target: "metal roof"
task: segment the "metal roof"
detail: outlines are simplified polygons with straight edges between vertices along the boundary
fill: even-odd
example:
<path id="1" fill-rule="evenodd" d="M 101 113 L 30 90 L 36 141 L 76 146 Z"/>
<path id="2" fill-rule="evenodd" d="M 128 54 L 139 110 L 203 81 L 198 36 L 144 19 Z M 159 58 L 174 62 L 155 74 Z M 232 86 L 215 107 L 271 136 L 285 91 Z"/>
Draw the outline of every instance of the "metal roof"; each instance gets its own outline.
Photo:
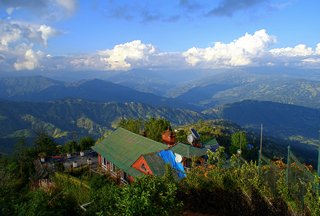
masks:
<path id="1" fill-rule="evenodd" d="M 162 177 L 164 175 L 166 167 L 166 163 L 164 161 L 161 156 L 156 153 L 152 153 L 154 154 L 149 154 L 143 155 L 143 157 L 148 165 L 150 169 L 154 176 L 155 175 L 159 175 L 157 176 Z"/>
<path id="2" fill-rule="evenodd" d="M 201 156 L 206 155 L 206 152 L 208 151 L 189 145 L 190 144 L 179 143 L 170 148 L 170 150 L 174 153 L 176 153 L 181 155 L 187 158 L 189 158 L 195 155 L 197 156 Z"/>
<path id="3" fill-rule="evenodd" d="M 143 154 L 146 154 L 151 152 L 155 152 L 163 150 L 167 148 L 167 144 L 160 143 L 140 135 L 119 127 L 119 128 L 107 137 L 100 142 L 91 148 L 108 160 L 112 162 L 116 166 L 123 171 L 127 173 L 134 178 L 141 175 L 134 171 L 135 169 L 130 166 Z"/>
<path id="4" fill-rule="evenodd" d="M 217 140 L 215 138 L 210 140 L 204 141 L 200 143 L 202 147 L 204 147 L 210 145 L 214 145 L 218 144 Z"/>

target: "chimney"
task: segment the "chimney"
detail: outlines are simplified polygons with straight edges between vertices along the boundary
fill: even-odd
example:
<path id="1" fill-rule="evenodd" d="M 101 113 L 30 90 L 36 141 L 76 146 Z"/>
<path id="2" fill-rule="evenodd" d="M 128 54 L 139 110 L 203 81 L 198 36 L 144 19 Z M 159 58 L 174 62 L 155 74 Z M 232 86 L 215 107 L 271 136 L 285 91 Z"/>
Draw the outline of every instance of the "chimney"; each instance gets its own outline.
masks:
<path id="1" fill-rule="evenodd" d="M 170 145 L 168 146 L 170 147 L 175 144 L 175 140 L 176 134 L 169 130 L 169 127 L 168 130 L 167 130 L 163 132 L 162 133 L 162 139 L 163 143 Z"/>
<path id="2" fill-rule="evenodd" d="M 146 131 L 144 129 L 142 132 L 142 136 L 146 137 Z"/>

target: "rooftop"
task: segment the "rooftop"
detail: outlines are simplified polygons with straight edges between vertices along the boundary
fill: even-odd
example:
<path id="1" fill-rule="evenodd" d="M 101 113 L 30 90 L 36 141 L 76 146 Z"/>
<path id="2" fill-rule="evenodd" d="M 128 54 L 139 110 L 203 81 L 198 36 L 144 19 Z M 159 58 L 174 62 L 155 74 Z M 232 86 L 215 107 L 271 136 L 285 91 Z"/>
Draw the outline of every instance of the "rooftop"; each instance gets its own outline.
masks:
<path id="1" fill-rule="evenodd" d="M 189 158 L 195 155 L 197 156 L 201 156 L 206 155 L 206 150 L 192 146 L 193 145 L 181 143 L 179 142 L 171 148 L 169 149 L 174 153 L 176 153 L 183 156 L 187 158 Z"/>
<path id="2" fill-rule="evenodd" d="M 111 161 L 120 169 L 132 176 L 136 178 L 137 174 L 131 166 L 141 155 L 150 153 L 151 152 L 157 152 L 163 150 L 167 148 L 167 144 L 160 143 L 140 135 L 119 127 L 119 128 L 103 140 L 91 148 L 104 157 Z"/>

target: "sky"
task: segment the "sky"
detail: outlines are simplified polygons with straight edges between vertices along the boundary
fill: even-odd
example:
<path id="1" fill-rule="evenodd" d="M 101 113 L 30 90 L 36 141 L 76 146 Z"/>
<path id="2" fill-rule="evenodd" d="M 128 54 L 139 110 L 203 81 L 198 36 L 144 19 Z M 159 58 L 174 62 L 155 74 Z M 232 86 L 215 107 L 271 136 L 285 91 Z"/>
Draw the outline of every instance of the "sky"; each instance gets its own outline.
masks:
<path id="1" fill-rule="evenodd" d="M 141 69 L 153 71 L 170 70 L 233 68 L 256 67 L 264 66 L 275 67 L 320 68 L 320 33 L 319 16 L 320 1 L 312 0 L 179 0 L 148 1 L 144 0 L 61 0 L 0 0 L 0 71 L 9 73 L 13 75 L 18 72 L 26 72 L 35 71 L 40 74 L 48 72 L 67 71 L 81 72 L 104 71 L 128 71 L 132 69 Z"/>

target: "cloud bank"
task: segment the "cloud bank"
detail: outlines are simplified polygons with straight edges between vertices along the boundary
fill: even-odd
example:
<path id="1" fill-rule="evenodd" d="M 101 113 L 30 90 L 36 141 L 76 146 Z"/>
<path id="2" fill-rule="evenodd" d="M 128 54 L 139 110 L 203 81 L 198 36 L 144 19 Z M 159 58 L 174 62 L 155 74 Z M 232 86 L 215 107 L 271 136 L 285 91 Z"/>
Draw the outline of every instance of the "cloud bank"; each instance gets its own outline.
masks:
<path id="1" fill-rule="evenodd" d="M 60 36 L 63 32 L 46 25 L 30 25 L 19 23 L 7 22 L 0 19 L 0 66 L 4 71 L 33 70 L 38 69 L 47 71 L 62 70 L 78 71 L 95 70 L 115 71 L 120 70 L 142 69 L 157 70 L 168 69 L 172 70 L 193 69 L 227 68 L 236 67 L 265 66 L 298 66 L 305 67 L 320 68 L 320 42 L 315 50 L 303 44 L 300 44 L 294 47 L 278 48 L 271 49 L 277 42 L 276 36 L 268 34 L 264 29 L 254 32 L 254 34 L 245 33 L 245 35 L 229 43 L 216 42 L 213 46 L 205 48 L 192 47 L 184 52 L 161 52 L 159 48 L 152 44 L 146 44 L 139 40 L 136 40 L 122 44 L 118 44 L 111 49 L 100 50 L 94 53 L 72 54 L 64 56 L 53 56 L 35 48 L 34 44 L 39 44 L 45 47 L 48 43 L 48 39 Z"/>

